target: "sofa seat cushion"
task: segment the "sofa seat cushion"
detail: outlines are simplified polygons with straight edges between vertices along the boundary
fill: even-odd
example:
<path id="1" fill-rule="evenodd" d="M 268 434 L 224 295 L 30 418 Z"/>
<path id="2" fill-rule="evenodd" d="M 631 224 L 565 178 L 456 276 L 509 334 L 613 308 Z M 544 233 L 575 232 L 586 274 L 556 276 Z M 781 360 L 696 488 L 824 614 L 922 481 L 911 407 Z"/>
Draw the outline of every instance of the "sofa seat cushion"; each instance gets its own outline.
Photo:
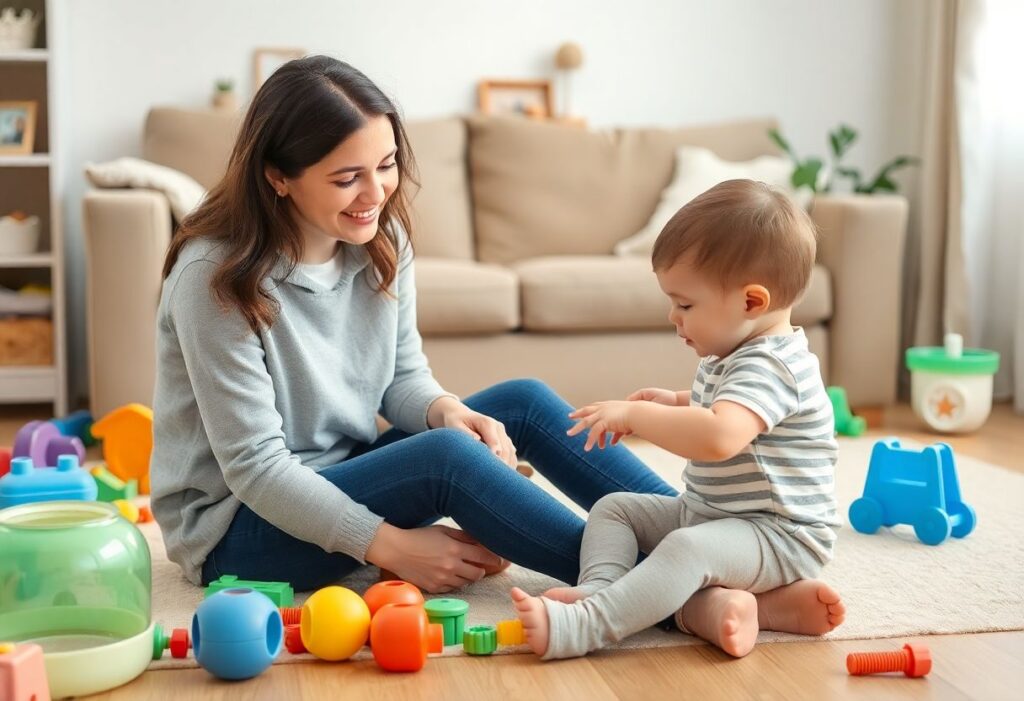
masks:
<path id="1" fill-rule="evenodd" d="M 503 333 L 518 328 L 520 323 L 519 304 L 519 286 L 516 274 L 506 267 L 463 260 L 423 257 L 416 257 L 416 279 L 418 327 L 422 335 Z"/>
<path id="2" fill-rule="evenodd" d="M 555 256 L 532 259 L 515 264 L 512 269 L 519 275 L 522 303 L 522 324 L 524 330 L 545 332 L 635 330 L 669 329 L 669 301 L 660 290 L 648 259 L 610 256 Z M 831 315 L 831 281 L 827 270 L 821 266 L 815 266 L 808 291 L 794 310 L 793 323 L 799 325 L 811 325 L 827 320 Z"/>
<path id="3" fill-rule="evenodd" d="M 655 329 L 668 327 L 669 303 L 660 290 L 647 258 L 627 258 L 608 255 L 595 256 L 551 256 L 521 261 L 513 266 L 520 279 L 522 301 L 523 329 L 529 331 L 593 331 Z"/>

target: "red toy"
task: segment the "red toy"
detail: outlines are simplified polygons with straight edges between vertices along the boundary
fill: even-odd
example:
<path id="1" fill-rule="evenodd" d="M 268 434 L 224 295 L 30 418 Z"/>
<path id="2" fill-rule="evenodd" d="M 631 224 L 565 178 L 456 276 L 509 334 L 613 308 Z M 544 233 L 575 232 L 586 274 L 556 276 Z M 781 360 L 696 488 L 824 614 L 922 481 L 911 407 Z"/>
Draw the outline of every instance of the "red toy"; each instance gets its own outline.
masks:
<path id="1" fill-rule="evenodd" d="M 424 605 L 424 598 L 421 592 L 415 585 L 402 581 L 382 581 L 372 586 L 364 593 L 363 597 L 370 611 L 371 617 L 383 606 L 387 604 L 402 604 Z"/>
<path id="2" fill-rule="evenodd" d="M 10 472 L 10 467 L 12 456 L 12 452 L 10 448 L 0 447 L 0 478 Z"/>
<path id="3" fill-rule="evenodd" d="M 849 674 L 856 676 L 901 671 L 908 677 L 921 677 L 926 675 L 931 671 L 932 661 L 929 648 L 921 644 L 905 644 L 902 650 L 887 652 L 868 652 L 852 653 L 847 656 L 847 667 Z"/>
<path id="4" fill-rule="evenodd" d="M 370 635 L 372 651 L 377 664 L 385 670 L 395 672 L 418 672 L 424 665 L 429 652 L 440 653 L 444 650 L 443 627 L 439 624 L 431 624 L 424 609 L 420 604 L 384 604 L 372 618 Z"/>

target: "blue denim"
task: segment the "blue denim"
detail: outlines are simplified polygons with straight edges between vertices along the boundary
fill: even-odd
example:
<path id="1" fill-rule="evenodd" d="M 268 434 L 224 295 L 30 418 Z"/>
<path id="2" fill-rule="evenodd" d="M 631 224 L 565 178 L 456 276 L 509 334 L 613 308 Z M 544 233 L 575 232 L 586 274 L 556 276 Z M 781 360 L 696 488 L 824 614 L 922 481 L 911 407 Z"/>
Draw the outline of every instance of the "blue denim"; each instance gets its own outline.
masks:
<path id="1" fill-rule="evenodd" d="M 322 469 L 319 474 L 392 525 L 406 529 L 426 526 L 447 515 L 491 551 L 520 565 L 572 584 L 577 581 L 584 521 L 534 483 L 506 465 L 481 442 L 455 429 L 436 429 L 413 435 L 393 429 L 381 435 L 373 444 L 359 446 L 344 462 Z M 678 493 L 622 446 L 584 452 L 585 435 L 568 437 L 570 405 L 539 380 L 506 381 L 464 399 L 466 405 L 503 423 L 520 456 L 586 511 L 605 494 L 622 491 L 671 495 Z M 339 553 L 330 553 L 277 529 L 242 504 L 225 536 L 208 556 L 202 571 L 204 584 L 228 573 L 246 579 L 290 582 L 296 590 L 310 590 L 331 584 L 361 566 L 357 560 Z"/>

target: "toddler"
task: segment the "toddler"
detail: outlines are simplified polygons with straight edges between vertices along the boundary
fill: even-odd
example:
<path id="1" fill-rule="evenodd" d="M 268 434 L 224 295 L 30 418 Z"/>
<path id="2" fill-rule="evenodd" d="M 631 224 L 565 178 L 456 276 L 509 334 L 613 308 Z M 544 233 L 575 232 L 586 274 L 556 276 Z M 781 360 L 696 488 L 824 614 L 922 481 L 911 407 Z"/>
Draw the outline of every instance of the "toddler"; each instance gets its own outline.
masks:
<path id="1" fill-rule="evenodd" d="M 536 598 L 515 587 L 511 595 L 533 651 L 545 659 L 575 657 L 612 643 L 672 616 L 681 630 L 699 636 L 738 658 L 751 651 L 760 628 L 816 635 L 830 631 L 842 622 L 846 610 L 836 591 L 815 578 L 831 558 L 837 521 L 833 474 L 837 455 L 831 405 L 803 330 L 790 324 L 792 307 L 806 288 L 815 258 L 816 234 L 809 216 L 784 195 L 757 181 L 735 180 L 720 183 L 684 206 L 662 230 L 651 257 L 660 287 L 672 303 L 669 318 L 683 342 L 702 356 L 691 390 L 642 389 L 624 400 L 595 403 L 573 412 L 569 436 L 587 432 L 586 451 L 632 434 L 689 459 L 684 475 L 687 490 L 679 497 L 621 492 L 604 497 L 591 510 L 582 543 L 579 585 L 553 589 Z M 639 552 L 648 556 L 637 565 Z"/>

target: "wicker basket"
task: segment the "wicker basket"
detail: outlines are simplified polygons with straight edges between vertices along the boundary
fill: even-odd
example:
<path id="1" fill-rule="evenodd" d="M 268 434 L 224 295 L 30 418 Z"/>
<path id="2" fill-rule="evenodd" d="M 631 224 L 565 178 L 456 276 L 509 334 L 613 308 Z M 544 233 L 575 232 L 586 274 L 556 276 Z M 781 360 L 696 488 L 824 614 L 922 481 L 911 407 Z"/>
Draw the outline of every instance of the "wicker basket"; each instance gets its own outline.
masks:
<path id="1" fill-rule="evenodd" d="M 48 318 L 0 318 L 0 366 L 23 365 L 53 365 L 53 322 Z"/>

